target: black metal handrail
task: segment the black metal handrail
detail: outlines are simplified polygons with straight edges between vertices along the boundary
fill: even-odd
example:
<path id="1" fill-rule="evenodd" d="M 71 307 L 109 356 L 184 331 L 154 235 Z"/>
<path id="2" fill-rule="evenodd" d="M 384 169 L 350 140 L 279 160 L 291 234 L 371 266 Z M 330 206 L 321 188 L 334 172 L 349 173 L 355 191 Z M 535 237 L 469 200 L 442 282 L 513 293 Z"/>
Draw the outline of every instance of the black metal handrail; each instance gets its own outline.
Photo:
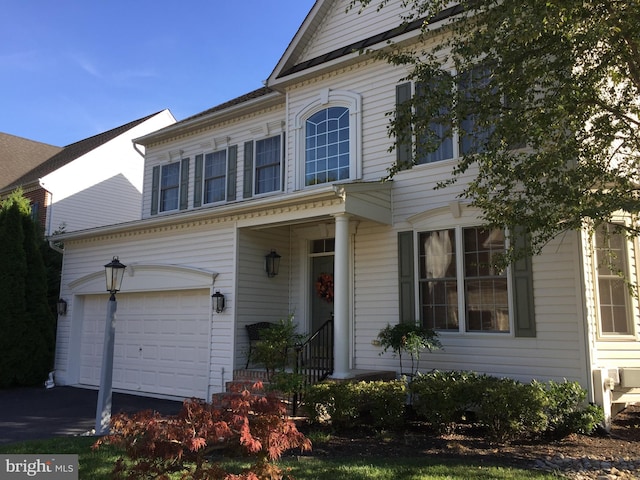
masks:
<path id="1" fill-rule="evenodd" d="M 300 391 L 296 392 L 293 397 L 293 410 L 294 416 L 302 401 L 303 393 L 307 388 L 325 379 L 333 372 L 334 360 L 334 352 L 333 319 L 329 319 L 303 343 L 295 346 L 295 373 L 301 375 L 302 384 Z"/>

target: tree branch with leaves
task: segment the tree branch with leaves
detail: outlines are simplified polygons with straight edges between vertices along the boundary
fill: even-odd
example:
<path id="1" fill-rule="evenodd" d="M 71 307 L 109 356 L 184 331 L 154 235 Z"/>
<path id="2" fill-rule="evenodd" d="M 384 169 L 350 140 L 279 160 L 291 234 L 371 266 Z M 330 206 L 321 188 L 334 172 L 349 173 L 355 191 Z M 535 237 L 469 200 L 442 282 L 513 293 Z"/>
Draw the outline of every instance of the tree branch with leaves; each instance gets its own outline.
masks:
<path id="1" fill-rule="evenodd" d="M 640 118 L 640 3 L 620 0 L 567 0 L 562 2 L 507 0 L 467 0 L 452 9 L 450 2 L 439 0 L 405 0 L 406 14 L 401 21 L 407 23 L 423 19 L 418 41 L 411 47 L 389 45 L 372 53 L 392 64 L 407 68 L 406 80 L 423 86 L 390 117 L 389 134 L 394 140 L 392 151 L 412 139 L 412 154 L 408 162 L 397 161 L 389 167 L 387 180 L 421 162 L 425 155 L 438 149 L 445 137 L 472 138 L 453 170 L 451 178 L 436 186 L 441 189 L 468 177 L 462 196 L 481 209 L 487 225 L 503 227 L 525 226 L 530 234 L 530 251 L 509 253 L 511 260 L 520 254 L 539 253 L 545 244 L 565 231 L 582 229 L 586 219 L 597 228 L 620 214 L 635 221 L 640 211 L 640 130 L 637 125 Z M 353 0 L 349 8 L 384 8 L 388 1 Z M 637 223 L 624 224 L 629 236 L 638 235 Z M 479 75 L 468 82 L 470 71 Z M 442 20 L 445 10 L 452 14 Z"/>

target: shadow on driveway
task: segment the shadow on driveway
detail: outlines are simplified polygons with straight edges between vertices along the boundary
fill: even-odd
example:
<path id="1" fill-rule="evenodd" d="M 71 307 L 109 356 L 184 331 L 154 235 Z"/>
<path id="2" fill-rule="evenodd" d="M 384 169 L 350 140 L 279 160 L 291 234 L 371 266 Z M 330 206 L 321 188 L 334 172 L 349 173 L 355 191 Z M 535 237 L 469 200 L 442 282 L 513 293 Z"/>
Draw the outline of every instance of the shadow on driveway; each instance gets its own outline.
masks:
<path id="1" fill-rule="evenodd" d="M 49 389 L 37 388 L 14 388 L 0 391 L 0 444 L 63 436 L 71 436 L 85 434 L 95 427 L 96 408 L 98 391 L 71 387 L 56 387 Z M 112 414 L 124 412 L 129 413 L 149 409 L 168 415 L 178 413 L 183 402 L 114 393 L 112 401 Z"/>

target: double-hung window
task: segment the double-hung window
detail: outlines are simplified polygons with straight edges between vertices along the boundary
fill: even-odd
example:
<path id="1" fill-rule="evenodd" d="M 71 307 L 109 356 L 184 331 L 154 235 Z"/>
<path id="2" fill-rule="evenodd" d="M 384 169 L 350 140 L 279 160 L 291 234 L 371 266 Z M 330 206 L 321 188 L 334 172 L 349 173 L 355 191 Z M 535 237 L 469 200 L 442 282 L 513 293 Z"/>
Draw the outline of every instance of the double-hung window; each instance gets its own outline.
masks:
<path id="1" fill-rule="evenodd" d="M 244 180 L 243 197 L 248 198 L 258 195 L 281 191 L 283 186 L 284 157 L 283 153 L 284 133 L 273 136 L 253 141 L 244 142 Z"/>
<path id="2" fill-rule="evenodd" d="M 206 204 L 224 201 L 226 197 L 227 169 L 227 150 L 222 150 L 211 153 L 204 154 L 204 172 L 203 176 L 204 186 L 204 196 L 203 203 Z"/>
<path id="3" fill-rule="evenodd" d="M 195 155 L 195 170 L 193 182 L 193 207 L 197 208 L 203 205 L 212 204 L 235 200 L 236 187 L 237 145 L 231 145 L 226 148 L 212 152 Z"/>
<path id="4" fill-rule="evenodd" d="M 262 194 L 281 190 L 282 155 L 281 134 L 268 138 L 255 141 L 255 194 Z"/>
<path id="5" fill-rule="evenodd" d="M 491 71 L 487 66 L 481 65 L 459 75 L 455 86 L 450 74 L 444 71 L 440 78 L 432 81 L 400 84 L 396 88 L 397 115 L 409 114 L 405 104 L 414 96 L 415 113 L 418 121 L 414 126 L 420 133 L 419 139 L 409 134 L 410 126 L 406 125 L 407 133 L 403 138 L 399 138 L 397 147 L 398 163 L 410 163 L 410 156 L 415 152 L 417 164 L 428 164 L 451 159 L 474 152 L 481 151 L 492 130 L 490 126 L 479 125 L 479 118 L 473 111 L 473 105 L 478 102 L 478 89 L 484 89 L 490 85 Z M 421 107 L 421 102 L 434 101 L 433 99 L 442 98 L 442 94 L 452 96 L 457 96 L 459 112 L 463 115 L 455 126 L 446 121 L 449 111 L 449 106 L 444 105 L 428 119 L 421 121 L 426 113 Z M 416 141 L 416 151 L 412 152 L 412 141 Z M 435 92 L 438 89 L 444 89 L 442 93 Z M 461 103 L 465 108 L 460 108 Z"/>
<path id="6" fill-rule="evenodd" d="M 446 229 L 418 233 L 418 243 L 420 315 L 424 326 L 441 331 L 494 332 L 502 333 L 510 331 L 507 271 L 495 269 L 495 256 L 505 251 L 505 238 L 502 230 L 473 227 L 464 228 L 458 227 Z"/>
<path id="7" fill-rule="evenodd" d="M 599 307 L 599 327 L 601 336 L 633 335 L 632 310 L 631 305 L 632 299 L 624 279 L 630 274 L 627 250 L 628 243 L 623 231 L 611 224 L 607 224 L 595 232 L 595 253 L 598 303 Z"/>
<path id="8" fill-rule="evenodd" d="M 163 165 L 157 165 L 153 167 L 152 172 L 151 204 L 150 209 L 150 214 L 154 215 L 160 212 L 166 212 L 181 209 L 186 209 L 188 200 L 189 158 L 185 158 L 181 160 Z"/>
<path id="9" fill-rule="evenodd" d="M 179 193 L 180 163 L 176 162 L 171 164 L 162 166 L 160 185 L 160 210 L 161 212 L 178 209 Z"/>
<path id="10" fill-rule="evenodd" d="M 493 89 L 489 95 L 484 94 L 480 97 L 480 91 L 484 91 L 491 87 L 491 70 L 485 65 L 479 65 L 472 69 L 461 74 L 458 80 L 458 95 L 464 103 L 468 112 L 460 121 L 459 130 L 459 152 L 460 156 L 470 153 L 482 151 L 484 143 L 488 140 L 492 130 L 490 125 L 480 125 L 478 116 L 474 111 L 474 105 L 480 106 L 479 103 L 488 99 L 492 101 L 500 101 L 497 97 Z"/>
<path id="11" fill-rule="evenodd" d="M 448 115 L 448 108 L 444 106 L 439 109 L 435 116 L 428 120 L 425 131 L 421 138 L 417 162 L 418 164 L 431 163 L 454 158 L 454 132 L 451 127 L 452 126 L 443 119 Z M 420 105 L 420 98 L 424 99 L 434 87 L 434 82 L 428 82 L 426 83 L 417 83 L 415 93 L 418 100 L 417 113 L 421 116 Z M 449 79 L 450 75 L 444 72 L 443 77 Z M 425 152 L 420 152 L 420 150 L 428 150 Z M 448 95 L 452 95 L 449 89 Z"/>

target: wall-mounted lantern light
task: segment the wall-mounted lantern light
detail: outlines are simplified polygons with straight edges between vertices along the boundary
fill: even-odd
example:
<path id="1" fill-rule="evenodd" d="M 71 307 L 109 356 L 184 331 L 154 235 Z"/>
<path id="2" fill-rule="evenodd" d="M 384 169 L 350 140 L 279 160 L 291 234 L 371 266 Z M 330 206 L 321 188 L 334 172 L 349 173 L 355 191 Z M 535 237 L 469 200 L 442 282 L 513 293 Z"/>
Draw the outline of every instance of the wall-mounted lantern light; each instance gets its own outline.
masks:
<path id="1" fill-rule="evenodd" d="M 66 315 L 67 311 L 67 303 L 64 299 L 60 298 L 57 302 L 57 315 L 62 316 Z"/>
<path id="2" fill-rule="evenodd" d="M 271 252 L 265 256 L 266 264 L 266 271 L 269 278 L 275 277 L 278 274 L 279 270 L 281 255 L 277 254 L 275 250 L 271 250 Z"/>
<path id="3" fill-rule="evenodd" d="M 224 311 L 225 307 L 225 297 L 220 291 L 216 291 L 212 296 L 212 298 L 213 308 L 216 313 L 221 313 Z"/>

